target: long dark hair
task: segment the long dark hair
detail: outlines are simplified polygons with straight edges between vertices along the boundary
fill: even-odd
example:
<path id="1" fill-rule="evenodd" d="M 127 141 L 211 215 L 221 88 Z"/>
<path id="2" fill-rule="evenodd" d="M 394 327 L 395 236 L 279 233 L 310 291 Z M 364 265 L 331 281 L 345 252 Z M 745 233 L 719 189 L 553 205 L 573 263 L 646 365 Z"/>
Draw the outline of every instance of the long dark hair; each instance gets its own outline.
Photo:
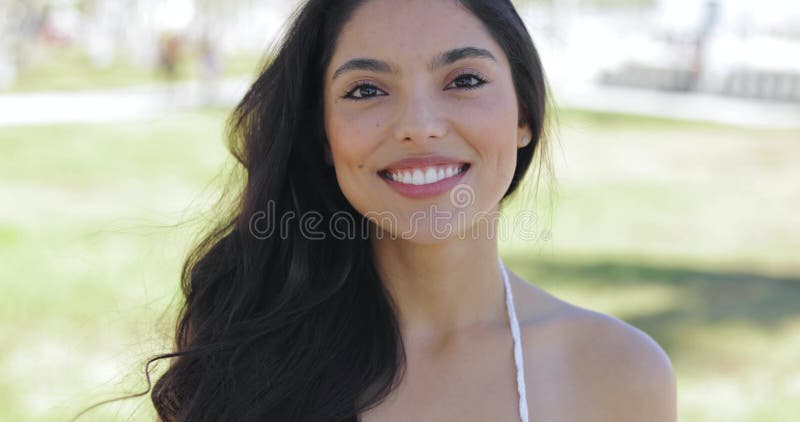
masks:
<path id="1" fill-rule="evenodd" d="M 161 421 L 358 421 L 358 414 L 378 404 L 396 387 L 403 375 L 405 358 L 394 305 L 375 268 L 370 243 L 364 232 L 369 224 L 356 224 L 357 236 L 308 238 L 296 224 L 289 224 L 266 237 L 254 228 L 254 216 L 270 211 L 272 216 L 301 215 L 312 210 L 326 221 L 345 215 L 360 223 L 365 219 L 350 206 L 338 185 L 333 168 L 325 163 L 324 148 L 327 142 L 323 121 L 323 76 L 331 58 L 342 26 L 365 0 L 308 0 L 293 13 L 292 23 L 271 59 L 229 119 L 229 149 L 244 169 L 241 189 L 234 198 L 234 209 L 191 253 L 182 271 L 182 288 L 185 299 L 177 323 L 174 352 L 153 357 L 147 364 L 169 358 L 170 366 L 153 387 L 150 396 Z M 509 0 L 458 0 L 480 20 L 509 58 L 520 111 L 520 124 L 529 124 L 533 141 L 518 152 L 515 174 L 503 200 L 516 190 L 530 166 L 536 151 L 543 152 L 547 97 L 546 84 L 538 54 L 523 22 Z"/>

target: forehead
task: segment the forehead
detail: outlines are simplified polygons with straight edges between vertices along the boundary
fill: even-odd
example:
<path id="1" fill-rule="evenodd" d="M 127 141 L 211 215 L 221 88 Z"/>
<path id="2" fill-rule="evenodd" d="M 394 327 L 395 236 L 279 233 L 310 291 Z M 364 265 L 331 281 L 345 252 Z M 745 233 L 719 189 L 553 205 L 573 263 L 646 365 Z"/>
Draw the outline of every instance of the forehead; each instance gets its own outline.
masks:
<path id="1" fill-rule="evenodd" d="M 354 57 L 369 56 L 389 59 L 401 66 L 418 59 L 420 63 L 427 63 L 430 58 L 443 51 L 456 47 L 471 45 L 489 50 L 502 62 L 502 51 L 485 28 L 480 20 L 456 0 L 370 0 L 357 8 L 340 33 L 329 71 L 339 62 Z"/>

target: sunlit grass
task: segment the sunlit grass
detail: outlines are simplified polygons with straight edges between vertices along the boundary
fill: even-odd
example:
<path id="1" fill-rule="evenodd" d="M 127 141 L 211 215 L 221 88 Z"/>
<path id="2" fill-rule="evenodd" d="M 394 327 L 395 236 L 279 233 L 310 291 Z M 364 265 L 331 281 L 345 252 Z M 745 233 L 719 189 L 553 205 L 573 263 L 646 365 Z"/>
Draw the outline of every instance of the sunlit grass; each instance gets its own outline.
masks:
<path id="1" fill-rule="evenodd" d="M 92 402 L 142 388 L 141 365 L 146 357 L 169 346 L 167 337 L 175 314 L 170 305 L 177 295 L 177 275 L 195 225 L 175 225 L 189 220 L 214 194 L 226 153 L 222 141 L 223 113 L 200 113 L 174 116 L 157 121 L 97 126 L 62 126 L 0 129 L 1 195 L 9 200 L 0 212 L 0 261 L 12 264 L 0 266 L 4 295 L 0 296 L 0 318 L 2 322 L 2 389 L 9 391 L 0 398 L 0 420 L 44 420 L 63 421 Z M 114 415 L 115 405 L 96 410 L 96 420 L 107 420 Z"/>
<path id="2" fill-rule="evenodd" d="M 552 239 L 535 246 L 558 256 L 594 257 L 600 252 L 636 259 L 644 259 L 752 270 L 775 274 L 800 274 L 800 263 L 796 251 L 800 250 L 800 212 L 800 182 L 800 130 L 755 130 L 670 120 L 568 110 L 559 112 L 559 131 L 553 136 L 551 153 L 557 173 L 558 189 L 553 212 L 548 208 L 550 198 L 545 192 L 533 202 L 531 192 L 522 192 L 508 208 L 514 212 L 521 209 L 534 209 L 541 218 L 542 229 L 552 228 Z M 531 247 L 517 238 L 508 243 Z"/>
<path id="3" fill-rule="evenodd" d="M 793 251 L 800 250 L 797 217 L 790 211 L 800 208 L 797 184 L 799 139 L 797 131 L 749 131 L 709 125 L 569 111 L 561 113 L 562 130 L 553 153 L 560 185 L 551 216 L 544 215 L 537 229 L 553 231 L 550 239 L 528 242 L 507 238 L 501 245 L 508 266 L 535 284 L 572 303 L 615 315 L 646 331 L 667 350 L 678 373 L 681 421 L 787 421 L 800 417 L 800 275 Z M 227 157 L 222 140 L 224 113 L 219 111 L 171 115 L 150 122 L 0 128 L 0 289 L 0 420 L 64 421 L 91 403 L 144 388 L 142 365 L 147 357 L 168 348 L 177 302 L 179 268 L 193 236 L 206 219 L 180 225 L 208 206 L 224 179 L 219 176 Z M 133 420 L 151 420 L 146 398 L 96 409 L 81 421 L 126 420 L 138 406 Z M 508 205 L 507 214 L 513 216 L 530 204 L 519 200 Z"/>

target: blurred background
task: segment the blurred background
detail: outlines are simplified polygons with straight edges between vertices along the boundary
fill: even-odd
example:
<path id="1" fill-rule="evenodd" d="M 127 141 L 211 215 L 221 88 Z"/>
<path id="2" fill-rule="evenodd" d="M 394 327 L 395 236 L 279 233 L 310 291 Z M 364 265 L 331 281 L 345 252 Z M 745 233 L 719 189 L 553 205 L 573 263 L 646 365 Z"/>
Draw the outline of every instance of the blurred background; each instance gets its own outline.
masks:
<path id="1" fill-rule="evenodd" d="M 800 421 L 800 118 L 800 6 L 792 0 L 515 0 L 541 54 L 553 90 L 552 151 L 556 184 L 548 195 L 522 195 L 504 211 L 510 217 L 531 206 L 541 211 L 540 239 L 503 238 L 500 249 L 509 267 L 554 294 L 575 304 L 614 315 L 647 332 L 668 351 L 678 375 L 680 421 Z M 178 274 L 187 249 L 213 218 L 211 206 L 225 180 L 222 171 L 233 166 L 223 145 L 225 119 L 265 61 L 264 51 L 281 32 L 295 0 L 0 0 L 0 421 L 65 421 L 94 402 L 145 389 L 144 360 L 167 349 L 179 300 Z M 98 408 L 79 420 L 154 420 L 146 397 Z"/>

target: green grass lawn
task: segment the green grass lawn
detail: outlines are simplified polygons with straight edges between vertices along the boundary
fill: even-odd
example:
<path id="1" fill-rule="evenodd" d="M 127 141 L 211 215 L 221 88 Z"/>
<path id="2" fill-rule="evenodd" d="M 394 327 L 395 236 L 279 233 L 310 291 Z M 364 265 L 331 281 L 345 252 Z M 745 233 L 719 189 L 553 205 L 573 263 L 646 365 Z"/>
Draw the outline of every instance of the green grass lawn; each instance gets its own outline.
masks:
<path id="1" fill-rule="evenodd" d="M 557 194 L 534 197 L 526 189 L 505 211 L 511 217 L 530 207 L 541 214 L 540 229 L 553 232 L 546 240 L 502 239 L 502 252 L 508 266 L 541 287 L 572 303 L 614 315 L 646 331 L 669 352 L 678 375 L 680 421 L 786 421 L 800 418 L 800 269 L 794 251 L 800 251 L 800 219 L 792 210 L 800 209 L 800 131 L 739 130 L 720 126 L 569 111 L 560 112 L 560 131 L 551 148 L 559 184 Z M 208 220 L 198 214 L 208 207 L 221 184 L 220 170 L 228 161 L 221 139 L 225 114 L 217 110 L 166 116 L 147 122 L 0 128 L 0 289 L 0 421 L 64 421 L 91 403 L 143 388 L 142 364 L 146 358 L 167 348 L 178 297 L 178 271 L 193 236 Z M 152 420 L 146 398 L 98 408 L 80 421 Z"/>

